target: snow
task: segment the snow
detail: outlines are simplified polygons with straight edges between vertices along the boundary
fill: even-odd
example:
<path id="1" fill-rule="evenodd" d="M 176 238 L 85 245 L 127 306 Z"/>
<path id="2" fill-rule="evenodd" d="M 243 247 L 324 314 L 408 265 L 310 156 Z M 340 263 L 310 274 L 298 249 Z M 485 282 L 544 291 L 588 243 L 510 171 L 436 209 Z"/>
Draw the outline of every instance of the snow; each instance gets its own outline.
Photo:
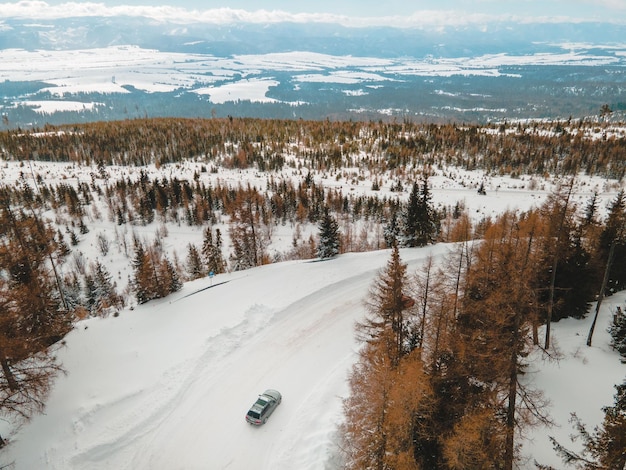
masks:
<path id="1" fill-rule="evenodd" d="M 68 101 L 27 100 L 22 102 L 23 105 L 31 107 L 37 112 L 41 114 L 52 114 L 56 112 L 69 111 L 80 111 L 88 109 L 92 110 L 97 107 L 100 103 L 90 102 Z"/>
<path id="2" fill-rule="evenodd" d="M 194 91 L 199 94 L 208 94 L 212 103 L 221 104 L 229 101 L 244 100 L 249 100 L 255 102 L 276 102 L 277 100 L 265 97 L 271 87 L 280 85 L 279 81 L 264 79 L 245 79 L 237 82 L 219 86 L 203 88 Z"/>
<path id="3" fill-rule="evenodd" d="M 353 325 L 364 313 L 363 300 L 370 284 L 389 257 L 389 250 L 343 255 L 333 260 L 285 262 L 189 283 L 176 295 L 123 312 L 120 316 L 82 321 L 68 337 L 59 357 L 68 373 L 57 380 L 44 414 L 36 416 L 12 438 L 4 461 L 14 461 L 17 469 L 154 469 L 255 468 L 273 470 L 339 468 L 336 429 L 342 418 L 342 398 L 348 395 L 347 374 L 356 357 Z M 524 450 L 542 463 L 559 464 L 545 437 L 552 434 L 567 444 L 569 412 L 574 411 L 590 426 L 602 422 L 601 406 L 612 404 L 613 386 L 623 379 L 626 368 L 609 348 L 606 330 L 612 309 L 626 300 L 626 294 L 618 294 L 603 305 L 592 348 L 584 346 L 590 321 L 566 320 L 553 325 L 553 334 L 563 358 L 555 363 L 538 354 L 532 359 L 535 370 L 529 379 L 552 399 L 551 414 L 559 427 L 535 430 Z M 284 400 L 265 426 L 258 428 L 245 423 L 244 415 L 256 396 L 267 388 L 277 388 Z M 439 258 L 450 248 L 444 244 L 426 248 L 401 250 L 401 257 L 414 272 L 430 253 Z"/>
<path id="4" fill-rule="evenodd" d="M 46 50 L 0 49 L 0 81 L 42 81 L 52 85 L 41 90 L 55 96 L 63 96 L 81 93 L 128 93 L 125 85 L 148 92 L 171 92 L 181 89 L 209 95 L 211 102 L 218 104 L 227 101 L 249 100 L 255 102 L 275 102 L 267 96 L 269 88 L 280 84 L 297 86 L 301 83 L 368 84 L 402 80 L 403 76 L 445 77 L 456 76 L 520 76 L 499 71 L 502 67 L 537 65 L 580 65 L 607 66 L 621 64 L 624 44 L 614 45 L 613 56 L 595 55 L 593 51 L 573 50 L 565 43 L 563 52 L 522 55 L 494 54 L 472 57 L 438 58 L 431 57 L 421 58 L 403 57 L 392 59 L 368 57 L 340 56 L 302 51 L 221 57 L 208 54 L 166 52 L 129 45 L 73 50 Z M 271 75 L 290 73 L 288 81 L 275 79 Z M 21 104 L 25 100 L 19 99 L 13 105 Z"/>
<path id="5" fill-rule="evenodd" d="M 364 301 L 373 280 L 389 259 L 390 250 L 345 254 L 329 261 L 289 261 L 188 282 L 177 294 L 123 311 L 117 316 L 79 321 L 59 351 L 59 359 L 67 373 L 57 378 L 44 411 L 16 430 L 9 422 L 0 422 L 0 433 L 10 443 L 0 456 L 0 464 L 14 462 L 16 469 L 190 469 L 339 469 L 341 456 L 336 430 L 342 419 L 342 401 L 349 393 L 347 377 L 359 346 L 354 337 L 354 324 L 365 314 Z M 575 411 L 591 430 L 603 420 L 602 407 L 613 404 L 614 385 L 625 379 L 626 367 L 609 345 L 608 324 L 616 305 L 626 306 L 626 292 L 604 299 L 592 347 L 584 345 L 592 316 L 582 320 L 563 320 L 552 325 L 553 361 L 538 350 L 530 356 L 531 366 L 525 380 L 546 393 L 555 427 L 529 429 L 522 449 L 526 459 L 520 468 L 532 470 L 534 460 L 562 468 L 546 437 L 555 436 L 562 444 L 569 445 L 569 414 Z M 557 181 L 497 177 L 455 169 L 437 170 L 430 180 L 434 204 L 451 205 L 461 200 L 476 219 L 514 209 L 525 209 L 542 203 Z M 246 410 L 267 387 L 281 391 L 283 400 L 266 425 L 257 428 L 245 423 Z M 73 184 L 87 178 L 92 168 L 33 162 L 33 172 L 46 175 L 46 182 L 63 181 Z M 583 206 L 593 190 L 599 190 L 602 210 L 618 189 L 616 182 L 581 177 L 575 185 L 575 200 Z M 438 260 L 454 247 L 445 243 L 424 248 L 400 250 L 401 257 L 413 274 L 430 254 Z M 165 238 L 166 249 L 183 249 L 190 240 L 201 241 L 201 230 L 171 225 Z M 264 179 L 255 172 L 220 173 L 203 173 L 200 177 L 235 184 L 245 179 L 262 187 Z M 179 177 L 190 179 L 195 165 L 189 162 L 180 165 L 142 168 L 151 175 L 176 171 Z M 340 185 L 347 191 L 369 193 L 371 183 L 351 184 L 328 175 L 317 175 L 324 186 Z M 3 162 L 0 177 L 10 184 L 22 170 L 17 162 Z M 131 168 L 107 167 L 111 179 L 133 177 Z M 94 241 L 83 240 L 79 246 L 87 258 L 97 256 Z M 107 221 L 94 221 L 89 236 L 115 228 Z M 291 243 L 290 234 L 280 232 L 272 239 L 274 244 Z M 488 196 L 477 196 L 476 185 L 485 180 Z M 123 254 L 109 254 L 121 266 Z M 143 228 L 145 236 L 154 232 L 155 226 Z"/>

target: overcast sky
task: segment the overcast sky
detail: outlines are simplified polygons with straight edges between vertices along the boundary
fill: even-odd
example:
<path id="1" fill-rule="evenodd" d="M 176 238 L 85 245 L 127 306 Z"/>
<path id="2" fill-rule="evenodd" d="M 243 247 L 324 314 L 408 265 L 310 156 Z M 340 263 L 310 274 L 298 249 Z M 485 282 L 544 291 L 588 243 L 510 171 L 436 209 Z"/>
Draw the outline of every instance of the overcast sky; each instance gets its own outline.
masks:
<path id="1" fill-rule="evenodd" d="M 278 21 L 282 20 L 305 21 L 335 21 L 354 25 L 365 24 L 396 24 L 409 27 L 411 23 L 441 23 L 484 22 L 493 17 L 518 21 L 552 21 L 559 19 L 579 21 L 596 20 L 626 23 L 626 0 L 422 0 L 418 1 L 402 0 L 317 0 L 313 1 L 273 0 L 260 1 L 252 0 L 106 0 L 98 2 L 69 2 L 61 0 L 27 0 L 19 2 L 0 3 L 0 19 L 14 17 L 46 18 L 104 14 L 108 15 L 125 14 L 171 18 L 175 17 L 211 20 L 215 22 L 232 20 L 255 21 Z"/>

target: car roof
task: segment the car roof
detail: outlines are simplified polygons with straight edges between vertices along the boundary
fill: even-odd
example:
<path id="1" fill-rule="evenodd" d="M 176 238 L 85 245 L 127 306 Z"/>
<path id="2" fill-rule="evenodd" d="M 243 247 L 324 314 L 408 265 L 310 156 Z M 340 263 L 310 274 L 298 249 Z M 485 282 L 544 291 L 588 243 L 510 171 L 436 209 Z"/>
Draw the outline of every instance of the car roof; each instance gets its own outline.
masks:
<path id="1" fill-rule="evenodd" d="M 281 396 L 280 392 L 277 391 L 273 389 L 268 389 L 261 395 L 265 395 L 275 399 L 279 399 Z"/>

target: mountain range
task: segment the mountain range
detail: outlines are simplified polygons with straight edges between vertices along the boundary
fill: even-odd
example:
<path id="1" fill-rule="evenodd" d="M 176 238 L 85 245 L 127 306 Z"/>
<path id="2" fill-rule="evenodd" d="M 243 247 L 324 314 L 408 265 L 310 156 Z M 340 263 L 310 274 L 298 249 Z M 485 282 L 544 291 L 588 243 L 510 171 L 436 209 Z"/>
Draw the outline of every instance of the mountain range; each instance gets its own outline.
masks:
<path id="1" fill-rule="evenodd" d="M 166 21 L 134 16 L 109 16 L 37 20 L 12 18 L 0 20 L 0 110 L 5 128 L 139 117 L 174 116 L 195 117 L 230 116 L 318 119 L 407 119 L 423 121 L 485 122 L 524 119 L 559 119 L 596 117 L 604 104 L 621 117 L 626 109 L 626 25 L 599 23 L 540 23 L 498 22 L 435 27 L 345 26 L 336 23 L 306 22 L 253 23 L 243 22 L 221 23 Z"/>

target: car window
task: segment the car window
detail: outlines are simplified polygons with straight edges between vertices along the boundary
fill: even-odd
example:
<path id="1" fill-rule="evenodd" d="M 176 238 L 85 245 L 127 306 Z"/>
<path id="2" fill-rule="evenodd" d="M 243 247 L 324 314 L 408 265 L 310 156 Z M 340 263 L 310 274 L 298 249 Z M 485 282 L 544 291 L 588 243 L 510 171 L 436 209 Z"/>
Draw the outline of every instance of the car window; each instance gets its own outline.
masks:
<path id="1" fill-rule="evenodd" d="M 254 411 L 250 411 L 249 410 L 248 415 L 255 419 L 259 419 L 260 418 L 260 414 L 258 412 Z"/>

